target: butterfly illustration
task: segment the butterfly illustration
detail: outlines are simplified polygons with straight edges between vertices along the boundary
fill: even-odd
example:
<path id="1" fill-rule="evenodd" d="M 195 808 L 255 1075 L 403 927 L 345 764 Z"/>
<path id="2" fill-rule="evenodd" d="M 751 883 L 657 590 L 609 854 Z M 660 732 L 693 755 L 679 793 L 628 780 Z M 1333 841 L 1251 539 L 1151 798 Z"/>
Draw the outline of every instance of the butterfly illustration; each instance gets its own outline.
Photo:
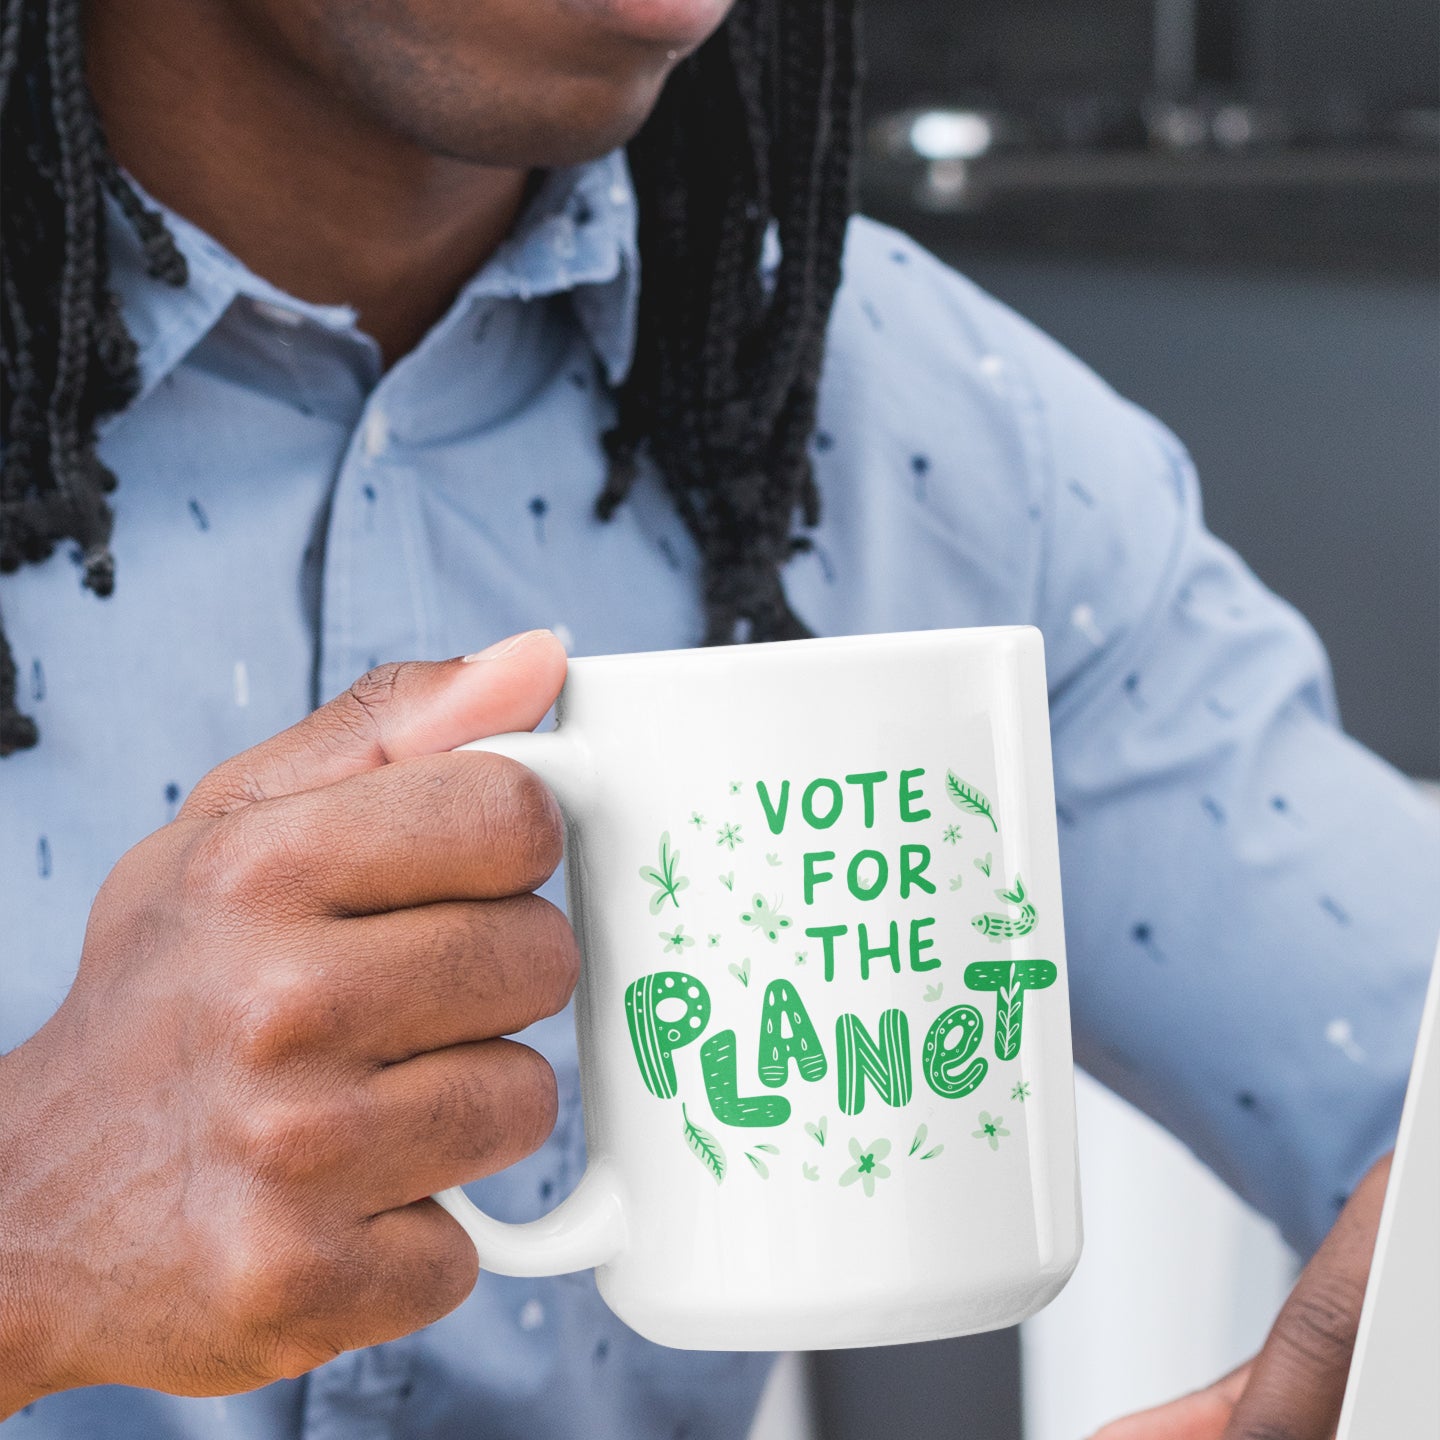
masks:
<path id="1" fill-rule="evenodd" d="M 742 922 L 765 934 L 771 942 L 776 942 L 781 931 L 790 928 L 792 924 L 791 918 L 779 912 L 780 899 L 768 902 L 758 893 L 753 896 L 751 909 L 741 914 Z"/>

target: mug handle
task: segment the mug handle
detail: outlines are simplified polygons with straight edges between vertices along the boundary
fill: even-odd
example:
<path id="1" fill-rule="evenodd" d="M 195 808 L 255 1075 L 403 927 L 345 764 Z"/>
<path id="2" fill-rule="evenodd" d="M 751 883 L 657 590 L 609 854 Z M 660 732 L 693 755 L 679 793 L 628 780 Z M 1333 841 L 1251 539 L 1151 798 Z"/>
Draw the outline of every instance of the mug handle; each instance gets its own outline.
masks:
<path id="1" fill-rule="evenodd" d="M 463 1227 L 475 1246 L 481 1268 L 497 1274 L 529 1277 L 558 1275 L 607 1263 L 625 1247 L 627 1236 L 622 1190 L 613 1167 L 604 1160 L 592 1160 L 576 1189 L 550 1213 L 532 1222 L 515 1224 L 498 1221 L 477 1208 L 460 1187 L 445 1189 L 432 1198 Z M 586 787 L 588 758 L 577 738 L 558 730 L 543 733 L 513 732 L 472 742 L 458 748 L 502 755 L 528 766 L 554 791 L 568 820 L 573 817 Z"/>

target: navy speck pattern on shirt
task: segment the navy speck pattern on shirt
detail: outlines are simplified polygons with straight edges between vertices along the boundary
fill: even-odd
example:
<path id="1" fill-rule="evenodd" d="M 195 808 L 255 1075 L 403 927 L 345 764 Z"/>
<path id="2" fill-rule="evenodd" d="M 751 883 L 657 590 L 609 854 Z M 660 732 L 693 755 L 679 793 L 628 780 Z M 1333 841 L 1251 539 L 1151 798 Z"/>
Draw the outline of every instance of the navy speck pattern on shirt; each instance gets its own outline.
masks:
<path id="1" fill-rule="evenodd" d="M 1440 822 L 1409 784 L 1338 730 L 1324 656 L 1309 627 L 1203 528 L 1195 475 L 1176 440 L 1038 332 L 901 236 L 860 219 L 851 228 L 811 449 L 826 510 L 813 545 L 785 573 L 794 607 L 819 635 L 1030 622 L 1045 633 L 1077 1057 L 1158 1119 L 1308 1251 L 1369 1163 L 1392 1142 L 1440 909 Z M 608 525 L 594 518 L 616 385 L 631 357 L 637 284 L 633 197 L 621 156 L 550 175 L 508 240 L 415 351 L 388 370 L 348 309 L 300 303 L 254 276 L 195 227 L 173 220 L 193 278 L 182 293 L 150 281 L 128 230 L 111 227 L 120 293 L 141 352 L 144 393 L 103 432 L 103 454 L 117 474 L 117 593 L 103 603 L 81 590 L 69 554 L 0 578 L 0 598 L 44 742 L 0 764 L 0 1048 L 20 1044 L 52 1014 L 72 980 L 94 892 L 123 851 L 170 818 L 208 768 L 292 723 L 379 660 L 463 655 L 514 631 L 549 625 L 579 655 L 695 644 L 701 632 L 696 552 L 653 474 Z M 176 1440 L 742 1440 L 766 1371 L 766 1357 L 665 1351 L 638 1338 L 607 1311 L 589 1274 L 530 1281 L 486 1275 L 456 1313 L 406 1340 L 341 1357 L 306 1378 L 220 1401 L 99 1388 L 48 1397 L 4 1425 L 5 1437 Z M 570 1016 L 527 1033 L 557 1069 L 562 1113 L 554 1136 L 533 1158 L 472 1188 L 489 1212 L 516 1221 L 541 1215 L 574 1186 L 585 1162 Z"/>

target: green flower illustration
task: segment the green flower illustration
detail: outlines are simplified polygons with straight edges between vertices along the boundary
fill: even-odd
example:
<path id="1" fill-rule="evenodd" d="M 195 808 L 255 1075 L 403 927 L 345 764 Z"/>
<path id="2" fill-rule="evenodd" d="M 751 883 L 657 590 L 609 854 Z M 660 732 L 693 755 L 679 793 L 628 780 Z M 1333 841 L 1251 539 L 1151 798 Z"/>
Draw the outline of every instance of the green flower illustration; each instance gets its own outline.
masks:
<path id="1" fill-rule="evenodd" d="M 953 824 L 946 827 L 943 833 L 943 840 L 953 845 L 958 843 L 962 837 L 962 833 L 959 826 Z"/>
<path id="2" fill-rule="evenodd" d="M 717 845 L 726 846 L 733 852 L 737 844 L 745 842 L 739 832 L 743 825 L 736 823 L 725 823 L 717 829 Z"/>
<path id="3" fill-rule="evenodd" d="M 859 1181 L 867 1197 L 873 1196 L 876 1181 L 890 1176 L 890 1169 L 881 1162 L 889 1155 L 891 1147 L 889 1140 L 879 1139 L 864 1147 L 853 1137 L 849 1143 L 849 1151 L 855 1163 L 840 1176 L 839 1183 L 842 1187 Z"/>
<path id="4" fill-rule="evenodd" d="M 797 966 L 802 966 L 806 964 L 808 959 L 808 952 L 801 950 L 795 951 L 794 961 Z"/>
<path id="5" fill-rule="evenodd" d="M 708 934 L 708 943 L 710 948 L 715 948 L 720 944 L 721 938 L 720 934 Z"/>
<path id="6" fill-rule="evenodd" d="M 698 829 L 703 828 L 706 822 L 704 817 L 699 811 L 693 811 L 690 818 L 690 823 Z"/>
<path id="7" fill-rule="evenodd" d="M 684 947 L 693 946 L 696 942 L 694 937 L 685 935 L 681 925 L 677 925 L 672 933 L 660 932 L 662 940 L 666 942 L 663 953 L 683 953 Z"/>
<path id="8" fill-rule="evenodd" d="M 1023 1104 L 1031 1096 L 1031 1088 L 1028 1082 L 1020 1082 L 1015 1085 L 1011 1092 L 1011 1098 Z"/>
<path id="9" fill-rule="evenodd" d="M 738 793 L 742 788 L 742 782 L 736 781 L 731 781 L 729 784 L 729 793 L 733 795 Z"/>
<path id="10" fill-rule="evenodd" d="M 1003 1116 L 992 1117 L 988 1111 L 981 1111 L 978 1118 L 981 1128 L 971 1133 L 974 1138 L 987 1140 L 992 1150 L 999 1150 L 999 1138 L 1009 1136 L 1011 1132 L 1002 1126 Z"/>

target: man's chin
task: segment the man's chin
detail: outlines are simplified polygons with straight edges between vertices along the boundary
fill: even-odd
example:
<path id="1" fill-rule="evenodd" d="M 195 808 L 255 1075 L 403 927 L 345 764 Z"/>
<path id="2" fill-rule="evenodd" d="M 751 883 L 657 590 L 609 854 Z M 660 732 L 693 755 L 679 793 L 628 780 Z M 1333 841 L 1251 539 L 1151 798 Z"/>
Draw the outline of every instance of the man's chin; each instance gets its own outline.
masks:
<path id="1" fill-rule="evenodd" d="M 430 107 L 426 113 L 411 112 L 403 121 L 392 116 L 393 127 L 424 151 L 473 164 L 517 168 L 549 168 L 583 163 L 598 158 L 627 143 L 645 123 L 659 95 L 663 78 L 621 96 L 604 86 L 604 93 L 571 95 L 566 104 L 550 103 L 541 114 L 519 114 L 514 108 L 501 115 L 489 107 Z"/>

